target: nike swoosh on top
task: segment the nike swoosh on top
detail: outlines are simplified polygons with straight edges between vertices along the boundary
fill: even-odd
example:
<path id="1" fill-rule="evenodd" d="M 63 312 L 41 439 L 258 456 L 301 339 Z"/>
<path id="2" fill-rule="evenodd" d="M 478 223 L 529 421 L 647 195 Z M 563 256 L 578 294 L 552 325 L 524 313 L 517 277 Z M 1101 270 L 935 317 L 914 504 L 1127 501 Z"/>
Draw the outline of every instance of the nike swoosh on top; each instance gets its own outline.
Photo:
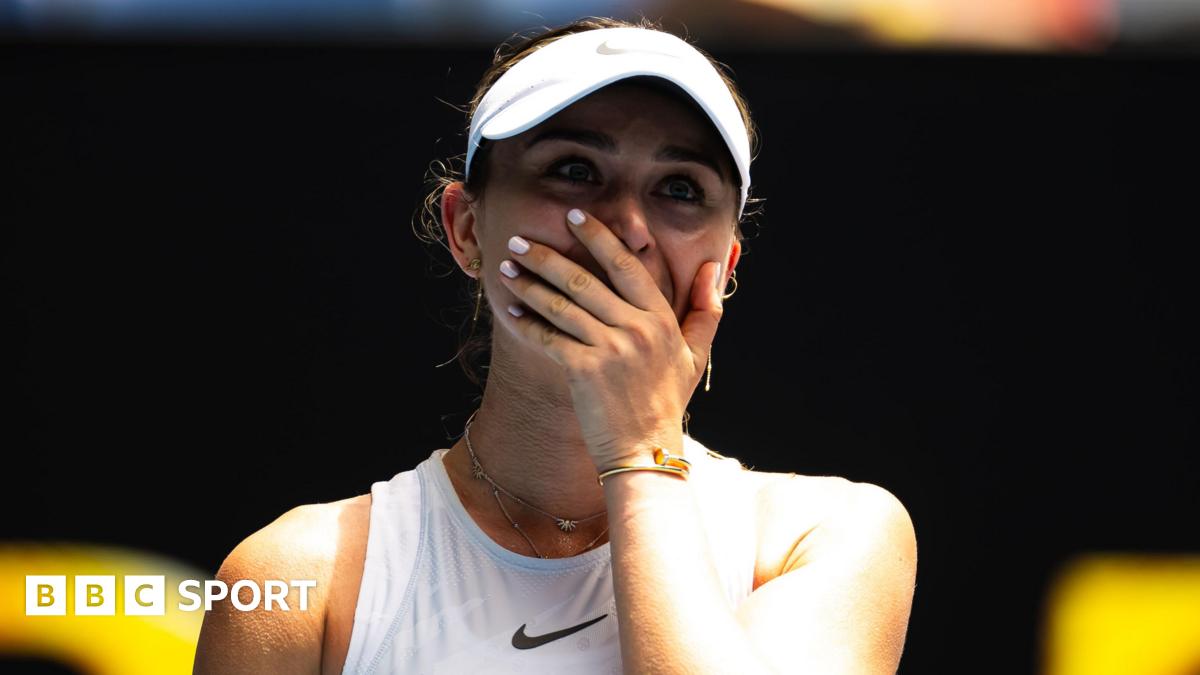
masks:
<path id="1" fill-rule="evenodd" d="M 609 41 L 606 40 L 597 46 L 596 52 L 603 55 L 613 55 L 631 53 L 638 53 L 653 54 L 675 58 L 679 58 L 677 55 L 662 51 L 647 49 L 614 47 L 609 45 Z"/>
<path id="2" fill-rule="evenodd" d="M 572 627 L 538 636 L 530 636 L 525 633 L 526 624 L 522 625 L 514 634 L 512 638 L 512 647 L 523 650 L 535 648 L 578 632 L 606 618 L 607 614 Z"/>

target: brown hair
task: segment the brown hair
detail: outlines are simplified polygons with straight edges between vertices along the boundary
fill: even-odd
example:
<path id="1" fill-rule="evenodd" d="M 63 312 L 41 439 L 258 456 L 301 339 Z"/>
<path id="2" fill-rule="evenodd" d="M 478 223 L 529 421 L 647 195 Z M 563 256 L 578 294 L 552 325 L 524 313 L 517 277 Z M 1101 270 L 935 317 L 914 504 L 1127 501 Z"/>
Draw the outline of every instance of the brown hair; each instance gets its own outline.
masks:
<path id="1" fill-rule="evenodd" d="M 491 65 L 484 74 L 465 110 L 469 134 L 469 124 L 480 102 L 495 82 L 524 57 L 558 38 L 591 30 L 621 27 L 634 27 L 663 31 L 661 25 L 644 17 L 636 22 L 601 17 L 587 17 L 555 29 L 551 29 L 529 37 L 515 35 L 497 47 Z M 460 332 L 469 331 L 465 338 L 461 338 L 460 348 L 455 358 L 470 381 L 482 389 L 491 340 L 491 316 L 486 299 L 481 297 L 482 281 L 467 277 L 468 318 L 460 328 Z M 465 169 L 453 168 L 451 161 L 460 165 L 466 161 L 464 153 L 447 160 L 435 160 L 431 165 L 426 178 L 425 195 L 412 226 L 417 237 L 427 244 L 438 244 L 447 248 L 446 235 L 440 219 L 440 198 L 445 188 L 454 182 L 463 180 Z M 473 201 L 483 198 L 488 176 L 490 142 L 483 140 L 474 154 L 470 179 L 464 183 L 464 198 Z M 747 104 L 729 75 L 724 65 L 697 48 L 713 65 L 729 89 L 740 112 L 749 137 L 752 158 L 757 154 L 760 141 Z M 742 222 L 753 222 L 761 213 L 761 198 L 748 197 L 741 219 L 733 223 L 734 234 L 739 241 L 746 240 L 741 227 Z M 484 331 L 477 332 L 479 322 L 483 324 Z M 477 319 L 472 319 L 477 308 Z"/>

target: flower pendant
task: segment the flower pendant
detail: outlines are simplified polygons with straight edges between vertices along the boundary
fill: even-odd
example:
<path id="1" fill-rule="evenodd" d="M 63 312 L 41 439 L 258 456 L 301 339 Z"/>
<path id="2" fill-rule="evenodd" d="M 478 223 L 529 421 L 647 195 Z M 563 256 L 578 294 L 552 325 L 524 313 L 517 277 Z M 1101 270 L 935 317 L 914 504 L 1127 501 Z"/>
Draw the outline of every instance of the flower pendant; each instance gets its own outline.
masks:
<path id="1" fill-rule="evenodd" d="M 560 529 L 565 532 L 572 532 L 576 527 L 576 522 L 572 520 L 564 519 L 557 519 L 557 523 Z"/>

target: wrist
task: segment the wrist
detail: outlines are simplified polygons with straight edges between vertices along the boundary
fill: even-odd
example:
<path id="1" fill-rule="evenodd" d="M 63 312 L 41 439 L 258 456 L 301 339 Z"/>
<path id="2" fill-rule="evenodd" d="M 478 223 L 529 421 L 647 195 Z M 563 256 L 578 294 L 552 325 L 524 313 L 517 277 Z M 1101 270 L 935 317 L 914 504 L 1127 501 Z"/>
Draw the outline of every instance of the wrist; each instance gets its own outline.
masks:
<path id="1" fill-rule="evenodd" d="M 660 445 L 652 445 L 649 454 L 649 462 L 644 453 L 640 453 L 633 458 L 624 460 L 603 468 L 598 471 L 597 479 L 600 485 L 604 486 L 604 481 L 610 477 L 633 472 L 649 472 L 665 474 L 686 480 L 690 476 L 691 463 L 687 458 L 683 457 L 682 452 L 674 453 Z"/>

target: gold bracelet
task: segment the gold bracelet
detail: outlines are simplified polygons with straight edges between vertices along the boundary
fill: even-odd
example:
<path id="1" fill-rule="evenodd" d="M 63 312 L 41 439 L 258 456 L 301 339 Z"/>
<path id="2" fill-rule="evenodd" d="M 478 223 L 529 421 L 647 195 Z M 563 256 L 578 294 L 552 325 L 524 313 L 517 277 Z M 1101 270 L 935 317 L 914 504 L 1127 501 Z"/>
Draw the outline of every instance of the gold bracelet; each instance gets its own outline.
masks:
<path id="1" fill-rule="evenodd" d="M 618 473 L 629 471 L 646 470 L 672 473 L 686 480 L 690 474 L 691 463 L 683 457 L 670 455 L 665 449 L 656 446 L 653 455 L 655 464 L 651 465 L 617 467 L 600 473 L 598 477 L 599 484 L 603 486 L 603 478 Z"/>
<path id="2" fill-rule="evenodd" d="M 654 450 L 653 457 L 656 464 L 668 466 L 675 466 L 682 469 L 686 472 L 690 472 L 691 466 L 691 462 L 681 456 L 674 456 L 669 454 L 661 446 L 656 446 Z"/>
<path id="3" fill-rule="evenodd" d="M 672 466 L 666 466 L 650 465 L 648 466 L 636 466 L 620 467 L 608 470 L 598 475 L 598 482 L 603 487 L 603 478 L 614 474 L 631 471 L 646 470 L 672 473 L 680 476 L 686 479 L 688 471 Z"/>

